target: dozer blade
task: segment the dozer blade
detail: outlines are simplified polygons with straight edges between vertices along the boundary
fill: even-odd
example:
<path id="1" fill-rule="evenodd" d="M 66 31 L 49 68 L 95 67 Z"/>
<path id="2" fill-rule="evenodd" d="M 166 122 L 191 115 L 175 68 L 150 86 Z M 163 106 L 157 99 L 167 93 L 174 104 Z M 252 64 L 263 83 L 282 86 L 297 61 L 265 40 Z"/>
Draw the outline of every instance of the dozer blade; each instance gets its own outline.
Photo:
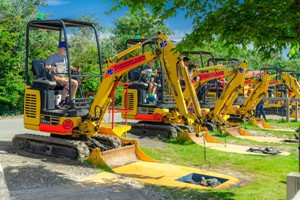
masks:
<path id="1" fill-rule="evenodd" d="M 254 118 L 250 120 L 250 123 L 255 126 L 260 128 L 267 129 L 274 129 L 274 127 L 270 126 L 272 125 L 267 124 L 263 118 Z"/>
<path id="2" fill-rule="evenodd" d="M 119 137 L 114 131 L 112 128 L 106 127 L 101 127 L 99 131 L 99 134 L 105 134 L 115 136 L 119 138 L 122 142 L 122 147 L 106 151 L 101 152 L 100 148 L 95 148 L 92 152 L 88 159 L 88 161 L 95 165 L 105 166 L 110 168 L 120 166 L 139 161 L 139 160 L 151 162 L 157 162 L 151 158 L 141 151 L 136 140 L 130 140 L 123 138 Z"/>
<path id="3" fill-rule="evenodd" d="M 206 128 L 201 128 L 201 132 L 199 133 L 191 133 L 187 130 L 185 129 L 178 138 L 177 140 L 182 141 L 188 141 L 193 142 L 197 144 L 203 144 L 204 142 L 215 143 L 222 143 L 216 139 L 210 134 Z"/>

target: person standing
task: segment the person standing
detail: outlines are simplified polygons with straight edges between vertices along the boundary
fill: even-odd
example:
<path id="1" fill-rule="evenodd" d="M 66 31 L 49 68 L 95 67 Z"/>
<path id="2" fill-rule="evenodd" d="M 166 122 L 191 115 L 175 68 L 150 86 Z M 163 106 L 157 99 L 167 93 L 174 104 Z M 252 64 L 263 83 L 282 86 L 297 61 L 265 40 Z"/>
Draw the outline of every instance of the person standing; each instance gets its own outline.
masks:
<path id="1" fill-rule="evenodd" d="M 266 116 L 264 109 L 264 100 L 262 99 L 258 104 L 256 107 L 255 112 L 255 116 L 256 118 L 260 116 L 260 114 L 262 115 L 265 121 L 267 121 Z"/>

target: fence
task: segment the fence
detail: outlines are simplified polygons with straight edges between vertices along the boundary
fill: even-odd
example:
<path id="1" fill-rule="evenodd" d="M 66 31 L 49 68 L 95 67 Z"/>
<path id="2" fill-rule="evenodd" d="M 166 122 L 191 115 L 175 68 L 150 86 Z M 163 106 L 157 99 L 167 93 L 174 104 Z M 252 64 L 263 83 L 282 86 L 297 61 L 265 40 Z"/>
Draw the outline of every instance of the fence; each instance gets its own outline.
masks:
<path id="1" fill-rule="evenodd" d="M 281 101 L 286 102 L 281 106 L 285 106 L 286 114 L 285 112 L 286 116 L 286 121 L 289 122 L 290 122 L 290 106 L 291 102 L 295 102 L 295 120 L 298 121 L 298 114 L 299 110 L 298 110 L 299 108 L 298 107 L 300 99 L 299 98 L 295 98 L 279 97 L 268 97 L 263 99 L 266 101 Z"/>

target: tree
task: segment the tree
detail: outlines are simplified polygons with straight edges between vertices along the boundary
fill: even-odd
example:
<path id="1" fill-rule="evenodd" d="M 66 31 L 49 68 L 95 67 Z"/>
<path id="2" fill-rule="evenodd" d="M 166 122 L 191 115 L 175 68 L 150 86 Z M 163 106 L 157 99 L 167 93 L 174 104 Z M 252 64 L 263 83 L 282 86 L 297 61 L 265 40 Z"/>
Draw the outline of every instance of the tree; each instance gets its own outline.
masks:
<path id="1" fill-rule="evenodd" d="M 37 11 L 37 7 L 46 3 L 42 0 L 12 0 L 4 1 L 2 0 L 0 4 L 0 50 L 0 64 L 1 68 L 0 73 L 0 115 L 10 113 L 18 110 L 22 110 L 23 104 L 23 96 L 25 84 L 23 75 L 24 75 L 25 45 L 25 31 L 26 23 L 31 19 L 35 18 Z"/>
<path id="2" fill-rule="evenodd" d="M 217 36 L 220 41 L 224 41 L 224 45 L 233 49 L 237 47 L 232 45 L 240 45 L 244 48 L 251 44 L 262 54 L 264 58 L 269 58 L 275 53 L 282 52 L 283 49 L 289 46 L 295 51 L 299 51 L 300 35 L 300 0 L 284 0 L 286 1 L 276 0 L 263 1 L 255 0 L 206 0 L 202 1 L 196 0 L 176 0 L 172 1 L 164 0 L 154 0 L 150 1 L 142 0 L 138 1 L 132 0 L 125 1 L 119 0 L 111 0 L 117 4 L 111 10 L 111 12 L 125 6 L 129 7 L 131 11 L 135 11 L 140 10 L 146 6 L 150 7 L 155 15 L 159 17 L 163 20 L 172 17 L 176 16 L 178 11 L 183 10 L 187 11 L 185 17 L 193 18 L 193 30 L 191 34 L 187 34 L 183 44 L 188 46 L 199 45 L 204 42 L 212 42 Z"/>
<path id="3" fill-rule="evenodd" d="M 112 36 L 111 38 L 114 43 L 114 47 L 117 52 L 122 52 L 125 48 L 125 43 L 127 39 L 136 37 L 136 35 L 140 35 L 142 37 L 149 38 L 155 34 L 158 32 L 156 31 L 161 31 L 168 35 L 173 34 L 173 32 L 163 24 L 162 20 L 161 20 L 157 17 L 155 17 L 148 11 L 144 8 L 134 13 L 126 13 L 126 15 L 115 20 L 114 25 L 114 26 L 111 31 L 113 35 Z"/>

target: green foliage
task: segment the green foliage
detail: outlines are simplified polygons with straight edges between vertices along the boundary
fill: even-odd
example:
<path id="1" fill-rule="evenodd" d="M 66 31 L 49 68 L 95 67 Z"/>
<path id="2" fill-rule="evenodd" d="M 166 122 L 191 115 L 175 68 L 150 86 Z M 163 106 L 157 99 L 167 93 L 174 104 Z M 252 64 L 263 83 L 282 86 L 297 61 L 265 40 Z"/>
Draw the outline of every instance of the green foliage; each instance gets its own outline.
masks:
<path id="1" fill-rule="evenodd" d="M 0 73 L 0 115 L 12 114 L 13 113 L 22 110 L 23 105 L 24 81 L 24 65 L 23 65 L 25 58 L 25 28 L 28 21 L 35 18 L 37 11 L 37 7 L 40 5 L 44 5 L 45 1 L 35 0 L 21 0 L 19 1 L 1 1 L 0 6 L 1 15 L 0 20 L 0 50 L 0 64 L 1 68 Z"/>
<path id="2" fill-rule="evenodd" d="M 161 31 L 168 35 L 172 34 L 173 32 L 164 25 L 162 20 L 158 17 L 154 17 L 150 12 L 143 8 L 135 13 L 126 13 L 126 15 L 115 20 L 114 25 L 115 25 L 112 29 L 111 31 L 113 35 L 112 37 L 111 37 L 114 42 L 113 44 L 116 51 L 119 52 L 124 50 L 125 48 L 125 44 L 126 40 L 131 38 L 135 38 L 136 34 L 146 37 L 144 38 L 148 38 L 152 36 L 158 32 L 156 31 Z"/>
<path id="3" fill-rule="evenodd" d="M 16 68 L 15 70 L 8 71 L 5 76 L 5 78 L 1 78 L 0 81 L 0 111 L 0 115 L 14 114 L 15 113 L 22 110 L 23 104 L 23 99 L 25 84 L 23 80 L 22 76 L 19 75 L 20 71 L 21 70 Z"/>
<path id="4" fill-rule="evenodd" d="M 166 19 L 177 15 L 178 10 L 186 10 L 186 17 L 193 18 L 193 30 L 191 34 L 188 34 L 184 41 L 185 45 L 190 48 L 193 46 L 211 42 L 217 37 L 232 51 L 236 50 L 236 45 L 240 45 L 244 48 L 251 43 L 261 53 L 263 58 L 270 58 L 275 54 L 290 46 L 299 48 L 300 38 L 299 26 L 300 24 L 300 2 L 292 0 L 286 1 L 275 0 L 265 1 L 254 0 L 248 1 L 226 0 L 207 0 L 203 1 L 193 0 L 175 0 L 171 2 L 166 0 L 140 1 L 130 0 L 132 1 L 112 0 L 117 4 L 110 10 L 112 12 L 125 6 L 129 7 L 131 11 L 135 12 L 140 10 L 147 6 L 151 8 L 154 14 L 162 19 Z"/>

